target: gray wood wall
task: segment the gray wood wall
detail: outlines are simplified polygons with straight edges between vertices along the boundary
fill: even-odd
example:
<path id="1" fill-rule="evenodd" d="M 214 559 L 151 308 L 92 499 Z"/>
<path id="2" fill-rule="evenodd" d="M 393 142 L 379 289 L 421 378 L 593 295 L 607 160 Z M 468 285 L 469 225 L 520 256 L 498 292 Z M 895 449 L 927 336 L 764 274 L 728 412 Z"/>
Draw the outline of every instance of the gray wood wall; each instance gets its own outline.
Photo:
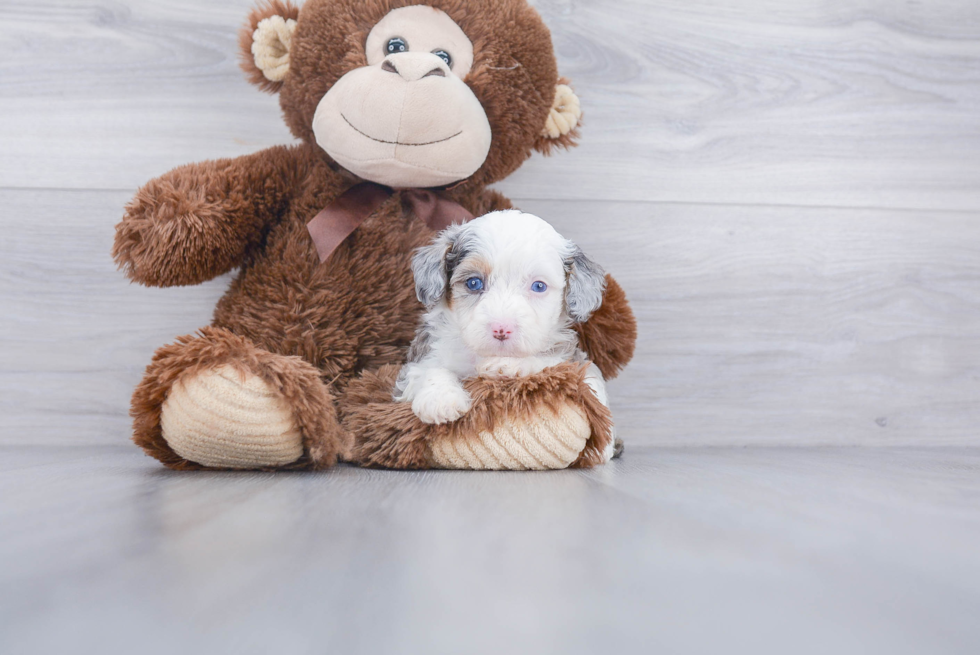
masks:
<path id="1" fill-rule="evenodd" d="M 533 159 L 499 187 L 523 208 L 543 216 L 601 261 L 624 285 L 640 318 L 641 336 L 634 364 L 611 387 L 622 435 L 636 444 L 979 444 L 980 424 L 980 4 L 974 0 L 699 1 L 555 0 L 536 3 L 551 27 L 563 74 L 571 78 L 586 110 L 582 146 L 570 153 Z M 248 85 L 236 65 L 236 33 L 251 4 L 246 0 L 152 2 L 148 0 L 11 2 L 0 1 L 0 432 L 0 444 L 121 444 L 129 438 L 128 397 L 155 348 L 206 323 L 227 278 L 195 288 L 149 289 L 129 285 L 109 257 L 114 226 L 133 191 L 147 180 L 185 162 L 240 155 L 292 139 L 281 122 L 277 101 Z"/>

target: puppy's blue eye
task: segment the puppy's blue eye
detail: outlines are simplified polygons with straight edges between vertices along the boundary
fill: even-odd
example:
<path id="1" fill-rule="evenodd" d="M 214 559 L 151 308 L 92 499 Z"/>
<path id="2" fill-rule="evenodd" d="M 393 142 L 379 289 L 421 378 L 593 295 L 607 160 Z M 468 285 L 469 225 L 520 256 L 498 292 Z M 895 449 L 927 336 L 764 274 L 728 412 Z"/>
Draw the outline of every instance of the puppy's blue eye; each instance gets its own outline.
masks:
<path id="1" fill-rule="evenodd" d="M 484 285 L 483 281 L 478 277 L 472 277 L 467 280 L 465 284 L 467 288 L 471 291 L 479 291 L 483 289 Z"/>
<path id="2" fill-rule="evenodd" d="M 534 281 L 531 286 L 532 291 L 538 293 L 542 293 L 547 290 L 547 286 L 544 282 L 540 281 Z"/>

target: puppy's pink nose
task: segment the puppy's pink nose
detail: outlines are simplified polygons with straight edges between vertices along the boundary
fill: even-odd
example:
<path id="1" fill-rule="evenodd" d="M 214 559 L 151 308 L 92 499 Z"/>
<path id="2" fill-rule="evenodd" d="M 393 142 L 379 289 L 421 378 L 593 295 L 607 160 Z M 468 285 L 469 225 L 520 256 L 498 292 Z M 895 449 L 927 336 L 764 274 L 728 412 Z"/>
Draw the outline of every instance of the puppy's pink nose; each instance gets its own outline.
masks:
<path id="1" fill-rule="evenodd" d="M 504 341 L 510 338 L 514 328 L 511 325 L 500 323 L 495 323 L 491 325 L 491 330 L 494 338 L 500 341 Z"/>

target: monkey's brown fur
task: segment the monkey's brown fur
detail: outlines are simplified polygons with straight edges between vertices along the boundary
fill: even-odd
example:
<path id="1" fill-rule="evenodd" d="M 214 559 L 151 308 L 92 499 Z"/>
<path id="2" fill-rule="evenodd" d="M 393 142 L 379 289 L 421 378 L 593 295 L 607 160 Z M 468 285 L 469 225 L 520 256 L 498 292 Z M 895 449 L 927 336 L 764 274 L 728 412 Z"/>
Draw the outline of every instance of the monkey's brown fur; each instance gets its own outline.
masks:
<path id="1" fill-rule="evenodd" d="M 290 71 L 283 83 L 270 83 L 253 64 L 250 55 L 242 59 L 250 80 L 268 91 L 278 91 L 286 122 L 301 144 L 276 147 L 243 157 L 184 165 L 148 183 L 138 191 L 118 226 L 112 256 L 131 279 L 152 287 L 197 284 L 239 267 L 239 272 L 215 310 L 212 326 L 158 350 L 133 398 L 134 441 L 170 468 L 203 468 L 174 454 L 161 434 L 160 408 L 176 380 L 226 363 L 265 379 L 293 411 L 303 437 L 305 456 L 289 467 L 326 467 L 341 458 L 372 465 L 419 466 L 415 441 L 424 439 L 424 430 L 414 429 L 388 443 L 379 436 L 406 417 L 372 409 L 356 418 L 358 404 L 373 407 L 381 401 L 363 391 L 403 362 L 422 308 L 415 297 L 410 265 L 412 252 L 434 236 L 396 192 L 321 264 L 305 225 L 320 210 L 360 180 L 341 168 L 316 144 L 310 127 L 318 101 L 345 72 L 366 63 L 363 42 L 370 28 L 391 9 L 414 3 L 403 0 L 310 0 L 302 7 L 292 45 Z M 538 16 L 523 0 L 430 0 L 427 4 L 447 12 L 474 42 L 475 64 L 466 80 L 487 112 L 494 135 L 489 157 L 475 174 L 442 193 L 477 215 L 511 206 L 510 201 L 485 186 L 510 174 L 536 149 L 546 152 L 555 145 L 541 136 L 558 76 L 549 33 Z M 608 379 L 631 359 L 636 332 L 635 321 L 621 289 L 611 278 L 603 306 L 579 331 L 582 345 Z M 581 400 L 601 442 L 608 419 L 571 373 L 557 370 L 539 374 L 533 394 L 523 382 L 507 397 L 500 382 L 474 403 L 472 425 L 490 419 L 503 397 L 553 403 L 558 395 Z M 255 10 L 242 32 L 241 47 L 247 52 L 256 23 L 274 13 L 295 18 L 296 7 L 274 0 Z M 352 383 L 361 372 L 380 369 L 378 375 Z M 339 424 L 335 402 L 344 407 L 346 421 Z M 574 145 L 574 131 L 556 145 Z"/>
<path id="2" fill-rule="evenodd" d="M 226 364 L 244 372 L 254 373 L 278 389 L 292 410 L 300 427 L 304 446 L 304 457 L 286 468 L 307 467 L 323 468 L 334 464 L 341 451 L 351 452 L 352 439 L 338 424 L 332 396 L 320 380 L 319 371 L 297 356 L 286 356 L 258 349 L 246 339 L 221 328 L 202 328 L 199 335 L 180 337 L 176 343 L 158 349 L 133 397 L 134 441 L 150 454 L 168 466 L 178 469 L 206 468 L 182 458 L 170 449 L 160 432 L 160 409 L 170 390 L 180 379 Z"/>
<path id="3" fill-rule="evenodd" d="M 344 427 L 358 436 L 352 458 L 363 465 L 390 468 L 429 468 L 426 445 L 431 439 L 446 438 L 457 440 L 473 439 L 480 431 L 491 431 L 505 417 L 512 420 L 532 420 L 543 406 L 553 410 L 566 401 L 573 402 L 583 409 L 592 428 L 592 433 L 581 455 L 571 466 L 581 468 L 594 466 L 602 461 L 602 454 L 611 439 L 612 422 L 608 409 L 600 403 L 585 380 L 586 366 L 564 363 L 535 375 L 513 379 L 494 379 L 480 378 L 466 381 L 464 385 L 473 400 L 473 407 L 462 417 L 453 423 L 441 425 L 426 425 L 416 417 L 408 403 L 391 403 L 391 396 L 399 366 L 384 366 L 376 372 L 367 372 L 351 383 L 340 407 Z"/>

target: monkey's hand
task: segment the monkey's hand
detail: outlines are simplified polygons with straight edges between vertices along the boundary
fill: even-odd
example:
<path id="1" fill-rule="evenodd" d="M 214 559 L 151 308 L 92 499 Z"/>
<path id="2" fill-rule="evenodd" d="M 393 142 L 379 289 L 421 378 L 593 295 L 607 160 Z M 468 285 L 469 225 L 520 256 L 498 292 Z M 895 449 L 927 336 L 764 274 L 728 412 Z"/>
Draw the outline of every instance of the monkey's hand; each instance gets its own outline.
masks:
<path id="1" fill-rule="evenodd" d="M 298 178 L 297 157 L 293 149 L 280 146 L 239 158 L 211 161 L 182 166 L 145 184 L 127 206 L 122 220 L 117 226 L 112 256 L 132 280 L 151 286 L 168 286 L 198 284 L 222 274 L 241 264 L 249 247 L 259 243 L 267 228 L 286 211 Z"/>

